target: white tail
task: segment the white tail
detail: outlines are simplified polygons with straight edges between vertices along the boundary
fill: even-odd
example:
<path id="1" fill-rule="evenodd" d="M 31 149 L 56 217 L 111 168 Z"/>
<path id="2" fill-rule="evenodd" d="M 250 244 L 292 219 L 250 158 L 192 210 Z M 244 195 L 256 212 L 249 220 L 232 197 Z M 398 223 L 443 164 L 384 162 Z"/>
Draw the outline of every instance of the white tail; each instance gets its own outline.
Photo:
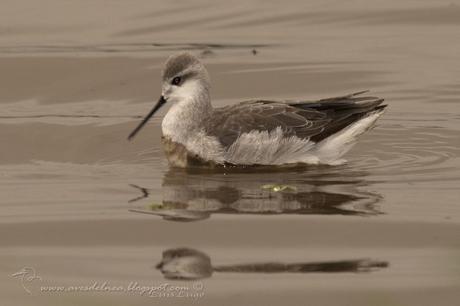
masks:
<path id="1" fill-rule="evenodd" d="M 320 159 L 320 163 L 325 164 L 334 164 L 343 163 L 340 159 L 343 155 L 349 151 L 356 142 L 357 138 L 362 134 L 372 128 L 379 117 L 384 113 L 384 109 L 380 109 L 369 113 L 366 116 L 340 131 L 330 136 L 318 143 L 314 149 L 315 153 L 312 153 Z"/>

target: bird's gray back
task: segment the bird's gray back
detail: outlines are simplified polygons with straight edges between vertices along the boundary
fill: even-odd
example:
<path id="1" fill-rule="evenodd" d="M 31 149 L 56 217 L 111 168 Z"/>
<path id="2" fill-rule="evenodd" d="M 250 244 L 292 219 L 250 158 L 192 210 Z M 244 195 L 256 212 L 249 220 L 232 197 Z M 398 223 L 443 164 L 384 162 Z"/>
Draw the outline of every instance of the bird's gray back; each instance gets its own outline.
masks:
<path id="1" fill-rule="evenodd" d="M 209 121 L 206 122 L 205 128 L 208 135 L 215 136 L 224 147 L 229 147 L 242 135 L 255 131 L 264 132 L 270 132 L 280 127 L 285 137 L 295 136 L 301 139 L 308 139 L 317 142 L 337 132 L 361 118 L 366 114 L 376 109 L 385 107 L 380 105 L 383 100 L 373 97 L 357 97 L 364 92 L 354 94 L 315 101 L 277 101 L 259 100 L 247 101 L 237 104 L 215 109 Z"/>

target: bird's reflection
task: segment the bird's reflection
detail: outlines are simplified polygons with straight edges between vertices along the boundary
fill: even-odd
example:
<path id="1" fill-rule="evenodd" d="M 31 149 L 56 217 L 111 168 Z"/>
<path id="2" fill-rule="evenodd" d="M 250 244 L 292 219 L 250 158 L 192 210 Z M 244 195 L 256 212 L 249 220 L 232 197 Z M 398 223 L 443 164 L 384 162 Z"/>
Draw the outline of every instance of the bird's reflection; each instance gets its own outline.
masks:
<path id="1" fill-rule="evenodd" d="M 324 171 L 297 172 L 247 173 L 193 173 L 172 169 L 163 178 L 162 192 L 163 196 L 162 204 L 152 205 L 147 209 L 130 209 L 134 212 L 150 214 L 160 216 L 167 220 L 176 221 L 195 221 L 209 218 L 213 214 L 256 214 L 260 215 L 289 214 L 353 215 L 374 215 L 382 213 L 375 206 L 380 199 L 379 195 L 359 190 L 365 183 L 363 173 L 345 173 L 337 172 L 333 173 Z M 133 199 L 129 202 L 136 202 L 148 198 L 153 190 L 135 185 L 131 185 L 139 190 L 140 196 Z"/>
<path id="2" fill-rule="evenodd" d="M 368 259 L 343 260 L 337 261 L 315 262 L 281 263 L 283 262 L 261 262 L 214 266 L 211 262 L 211 258 L 205 253 L 191 248 L 177 248 L 164 251 L 161 262 L 157 264 L 156 268 L 160 270 L 164 277 L 168 279 L 172 279 L 193 280 L 211 277 L 214 272 L 247 273 L 327 273 L 354 272 L 369 272 L 388 267 L 388 262 L 384 261 Z"/>

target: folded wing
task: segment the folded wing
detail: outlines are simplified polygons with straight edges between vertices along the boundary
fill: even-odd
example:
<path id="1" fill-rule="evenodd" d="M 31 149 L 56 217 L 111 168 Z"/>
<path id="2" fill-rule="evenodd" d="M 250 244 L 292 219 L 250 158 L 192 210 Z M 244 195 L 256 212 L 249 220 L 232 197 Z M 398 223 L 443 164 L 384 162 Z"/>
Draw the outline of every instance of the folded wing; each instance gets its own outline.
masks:
<path id="1" fill-rule="evenodd" d="M 254 131 L 265 131 L 269 132 L 279 127 L 286 137 L 295 136 L 313 141 L 318 142 L 339 131 L 370 113 L 387 107 L 381 104 L 384 100 L 376 97 L 362 96 L 363 92 L 358 93 L 315 101 L 274 101 L 260 100 L 248 101 L 238 104 L 216 109 L 213 115 L 213 119 L 206 124 L 207 133 L 216 137 L 224 147 L 229 147 L 237 140 L 240 135 Z"/>

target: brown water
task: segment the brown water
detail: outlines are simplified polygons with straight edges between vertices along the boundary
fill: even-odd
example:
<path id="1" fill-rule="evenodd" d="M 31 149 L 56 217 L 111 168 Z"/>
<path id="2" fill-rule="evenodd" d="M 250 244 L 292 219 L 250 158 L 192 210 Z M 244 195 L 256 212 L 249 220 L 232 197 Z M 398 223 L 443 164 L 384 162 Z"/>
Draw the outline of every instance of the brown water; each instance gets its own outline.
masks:
<path id="1" fill-rule="evenodd" d="M 0 104 L 0 304 L 5 305 L 128 305 L 160 304 L 247 305 L 457 305 L 460 295 L 460 3 L 433 1 L 341 1 L 239 1 L 230 3 L 159 1 L 41 1 L 2 1 L 0 12 Z M 160 145 L 160 115 L 130 144 L 125 139 L 159 94 L 161 66 L 167 55 L 186 49 L 202 55 L 212 77 L 213 104 L 219 106 L 249 98 L 315 99 L 370 89 L 374 95 L 384 97 L 390 106 L 376 128 L 364 136 L 347 156 L 348 164 L 335 167 L 313 167 L 301 170 L 264 173 L 189 173 L 169 169 Z M 181 247 L 193 248 L 208 255 L 213 265 L 253 267 L 244 271 L 217 271 L 200 280 L 169 280 L 155 267 L 165 250 Z M 141 286 L 185 286 L 195 297 L 157 297 L 127 289 L 131 281 Z M 125 289 L 108 291 L 41 292 L 43 286 L 90 286 L 95 282 Z M 334 271 L 324 269 L 332 263 L 349 263 Z M 298 272 L 299 263 L 318 270 Z M 26 267 L 33 268 L 15 277 L 10 276 Z M 194 258 L 184 258 L 184 272 Z M 41 279 L 32 280 L 33 270 Z M 371 262 L 382 263 L 373 269 Z"/>

